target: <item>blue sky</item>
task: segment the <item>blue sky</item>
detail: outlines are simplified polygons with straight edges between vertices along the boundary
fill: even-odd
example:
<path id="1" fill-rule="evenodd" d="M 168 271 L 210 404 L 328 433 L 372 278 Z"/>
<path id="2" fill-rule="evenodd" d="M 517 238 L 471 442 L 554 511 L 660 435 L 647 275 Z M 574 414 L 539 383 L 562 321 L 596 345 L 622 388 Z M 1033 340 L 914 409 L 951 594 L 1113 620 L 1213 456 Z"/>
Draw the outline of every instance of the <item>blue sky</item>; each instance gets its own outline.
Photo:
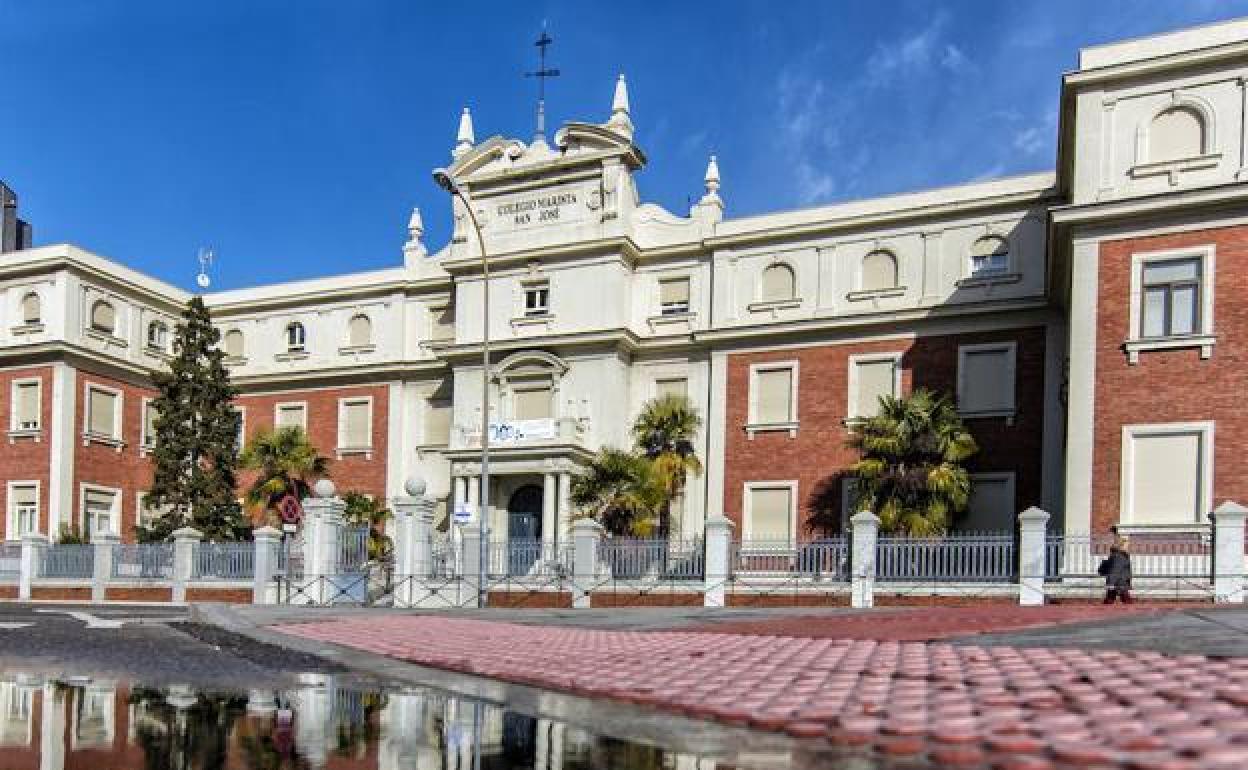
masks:
<path id="1" fill-rule="evenodd" d="M 1110 0 L 846 2 L 423 3 L 412 0 L 213 0 L 0 0 L 0 86 L 6 119 L 0 122 L 0 176 L 18 191 L 39 243 L 70 241 L 181 286 L 192 286 L 197 248 L 211 244 L 220 255 L 213 282 L 223 288 L 398 265 L 410 207 L 422 207 L 431 251 L 444 242 L 449 230 L 446 196 L 432 184 L 429 170 L 447 163 L 461 106 L 473 107 L 478 139 L 495 133 L 527 139 L 533 132 L 534 83 L 521 75 L 536 65 L 533 39 L 546 18 L 556 39 L 550 63 L 564 72 L 548 90 L 550 121 L 607 119 L 615 74 L 628 74 L 638 141 L 651 160 L 639 179 L 643 197 L 682 214 L 699 194 L 707 154 L 718 153 L 729 217 L 1049 168 L 1053 165 L 1059 75 L 1075 66 L 1078 47 L 1248 14 L 1248 0 Z"/>

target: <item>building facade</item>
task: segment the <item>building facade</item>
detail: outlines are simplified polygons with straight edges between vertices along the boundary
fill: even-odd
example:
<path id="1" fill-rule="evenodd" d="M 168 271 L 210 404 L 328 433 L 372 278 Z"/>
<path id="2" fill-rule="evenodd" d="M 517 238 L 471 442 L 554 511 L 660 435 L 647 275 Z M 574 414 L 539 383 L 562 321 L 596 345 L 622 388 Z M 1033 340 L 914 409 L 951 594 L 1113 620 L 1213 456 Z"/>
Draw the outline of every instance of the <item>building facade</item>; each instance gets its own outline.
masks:
<path id="1" fill-rule="evenodd" d="M 628 446 L 630 423 L 647 400 L 664 393 L 685 393 L 705 418 L 696 444 L 706 472 L 691 480 L 673 525 L 681 536 L 697 536 L 706 515 L 724 512 L 747 538 L 800 538 L 813 509 L 848 513 L 849 425 L 875 409 L 880 396 L 926 387 L 950 393 L 982 450 L 971 461 L 974 492 L 962 529 L 1011 529 L 1017 511 L 1039 504 L 1068 532 L 1098 531 L 1114 523 L 1145 530 L 1192 531 L 1222 499 L 1248 500 L 1241 459 L 1248 425 L 1235 401 L 1247 379 L 1248 318 L 1236 300 L 1248 258 L 1248 21 L 1236 21 L 1087 49 L 1062 84 L 1057 168 L 1050 172 L 772 214 L 726 219 L 717 160 L 708 163 L 703 197 L 683 217 L 643 201 L 633 175 L 645 165 L 622 76 L 605 123 L 567 123 L 549 143 L 492 137 L 478 143 L 466 109 L 447 170 L 474 206 L 489 263 L 490 415 L 494 444 L 488 514 L 495 533 L 555 540 L 568 531 L 571 479 L 601 446 Z M 338 487 L 393 498 L 408 477 L 424 477 L 443 507 L 479 501 L 484 310 L 482 246 L 462 201 L 455 198 L 451 242 L 429 253 L 419 212 L 413 212 L 401 267 L 206 295 L 240 396 L 245 437 L 272 425 L 302 425 L 332 464 Z M 5 538 L 69 527 L 128 535 L 147 513 L 152 379 L 169 355 L 171 334 L 188 293 L 69 244 L 17 250 L 0 256 L 0 411 L 10 422 L 0 450 Z"/>

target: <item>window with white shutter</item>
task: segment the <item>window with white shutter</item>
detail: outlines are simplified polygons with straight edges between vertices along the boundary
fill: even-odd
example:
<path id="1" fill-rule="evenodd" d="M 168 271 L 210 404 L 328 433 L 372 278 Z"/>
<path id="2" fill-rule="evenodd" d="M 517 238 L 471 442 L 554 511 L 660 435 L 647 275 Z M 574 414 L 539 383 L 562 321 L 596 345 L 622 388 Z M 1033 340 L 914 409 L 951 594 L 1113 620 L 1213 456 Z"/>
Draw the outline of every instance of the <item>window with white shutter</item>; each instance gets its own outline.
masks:
<path id="1" fill-rule="evenodd" d="M 552 390 L 548 387 L 537 388 L 519 389 L 513 393 L 514 418 L 518 420 L 541 419 L 552 417 Z"/>
<path id="2" fill-rule="evenodd" d="M 240 330 L 235 329 L 225 332 L 222 338 L 222 348 L 227 358 L 236 359 L 243 358 L 245 353 L 245 343 L 243 334 Z"/>
<path id="3" fill-rule="evenodd" d="M 38 293 L 34 292 L 30 292 L 23 296 L 21 303 L 21 310 L 23 323 L 27 325 L 36 325 L 41 323 L 41 302 Z"/>
<path id="4" fill-rule="evenodd" d="M 371 448 L 372 401 L 367 399 L 340 400 L 340 418 L 341 422 L 339 438 L 340 448 L 345 449 L 358 450 Z"/>
<path id="5" fill-rule="evenodd" d="M 764 302 L 778 302 L 796 299 L 796 277 L 792 268 L 785 264 L 777 263 L 769 266 L 762 271 L 759 289 L 759 301 Z"/>
<path id="6" fill-rule="evenodd" d="M 876 291 L 897 288 L 898 284 L 898 265 L 896 257 L 890 251 L 876 250 L 866 255 L 862 262 L 860 288 L 864 291 Z"/>
<path id="7" fill-rule="evenodd" d="M 670 396 L 688 397 L 688 383 L 686 378 L 666 378 L 656 380 L 655 387 L 655 394 L 656 398 L 664 398 Z"/>
<path id="8" fill-rule="evenodd" d="M 37 483 L 31 482 L 16 482 L 9 485 L 9 522 L 6 538 L 10 540 L 19 539 L 22 535 L 38 532 L 39 509 L 38 502 L 39 492 Z"/>
<path id="9" fill-rule="evenodd" d="M 114 307 L 109 302 L 102 300 L 98 300 L 92 305 L 90 313 L 90 325 L 93 330 L 112 335 L 116 327 L 116 315 Z"/>
<path id="10" fill-rule="evenodd" d="M 284 403 L 276 405 L 275 423 L 278 428 L 297 427 L 306 431 L 307 423 L 307 408 L 304 402 Z"/>
<path id="11" fill-rule="evenodd" d="M 688 276 L 679 278 L 665 279 L 659 282 L 660 308 L 662 315 L 671 315 L 688 313 L 690 308 L 690 285 Z"/>
<path id="12" fill-rule="evenodd" d="M 83 508 L 84 536 L 89 540 L 95 534 L 118 534 L 117 526 L 118 522 L 118 493 L 114 490 L 108 490 L 93 488 L 86 488 L 83 493 Z"/>
<path id="13" fill-rule="evenodd" d="M 1124 425 L 1122 468 L 1122 523 L 1131 525 L 1207 527 L 1212 504 L 1213 440 L 1214 424 L 1210 422 Z"/>
<path id="14" fill-rule="evenodd" d="M 37 380 L 15 381 L 13 388 L 11 426 L 11 430 L 25 432 L 40 430 L 41 425 L 41 381 Z"/>
<path id="15" fill-rule="evenodd" d="M 114 392 L 92 387 L 88 389 L 87 413 L 87 432 L 92 436 L 116 439 L 120 439 L 120 427 L 118 423 L 118 407 L 120 395 Z"/>
<path id="16" fill-rule="evenodd" d="M 796 421 L 794 402 L 795 369 L 791 366 L 758 368 L 753 373 L 753 393 L 752 397 L 753 413 L 751 424 L 762 425 L 789 424 Z"/>
<path id="17" fill-rule="evenodd" d="M 747 506 L 745 516 L 744 537 L 751 542 L 765 541 L 791 543 L 794 539 L 794 515 L 793 504 L 794 490 L 792 486 L 787 484 L 783 486 L 766 486 L 756 485 L 747 487 Z"/>
<path id="18" fill-rule="evenodd" d="M 353 317 L 349 320 L 348 337 L 348 345 L 351 347 L 365 347 L 372 344 L 372 328 L 371 321 L 366 315 L 360 314 Z"/>

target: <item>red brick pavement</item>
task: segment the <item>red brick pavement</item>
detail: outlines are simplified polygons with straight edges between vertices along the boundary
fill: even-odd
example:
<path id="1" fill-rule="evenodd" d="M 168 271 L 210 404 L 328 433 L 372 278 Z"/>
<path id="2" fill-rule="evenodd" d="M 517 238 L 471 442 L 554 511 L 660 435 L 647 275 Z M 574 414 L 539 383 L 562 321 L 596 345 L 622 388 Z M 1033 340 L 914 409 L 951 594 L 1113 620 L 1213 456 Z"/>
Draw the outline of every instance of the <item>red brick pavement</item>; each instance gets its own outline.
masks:
<path id="1" fill-rule="evenodd" d="M 608 697 L 727 723 L 777 731 L 898 758 L 925 759 L 942 767 L 1008 770 L 1127 768 L 1134 770 L 1219 770 L 1248 767 L 1248 659 L 1212 659 L 1201 656 L 1170 657 L 1157 653 L 1028 648 L 956 646 L 947 643 L 782 637 L 700 632 L 626 632 L 512 624 L 440 617 L 400 616 L 287 625 L 275 630 L 446 669 L 596 697 Z"/>

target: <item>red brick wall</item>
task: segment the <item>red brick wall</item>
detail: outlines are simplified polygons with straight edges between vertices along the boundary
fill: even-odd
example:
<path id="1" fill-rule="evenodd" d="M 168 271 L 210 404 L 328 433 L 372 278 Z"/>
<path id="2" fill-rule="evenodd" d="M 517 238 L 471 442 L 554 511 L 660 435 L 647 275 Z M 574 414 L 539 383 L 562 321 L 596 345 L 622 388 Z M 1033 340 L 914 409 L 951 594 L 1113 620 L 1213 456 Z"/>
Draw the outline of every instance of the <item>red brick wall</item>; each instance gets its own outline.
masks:
<path id="1" fill-rule="evenodd" d="M 38 481 L 40 489 L 39 511 L 41 531 L 46 533 L 51 495 L 48 488 L 50 460 L 50 431 L 52 420 L 52 393 L 53 367 L 41 366 L 0 371 L 0 431 L 0 493 L 0 531 L 7 537 L 9 502 L 6 485 L 10 481 Z M 14 380 L 34 378 L 41 377 L 41 435 L 39 441 L 27 438 L 10 441 L 7 434 L 11 424 L 12 405 L 12 384 Z"/>
<path id="2" fill-rule="evenodd" d="M 82 529 L 81 490 L 84 483 L 121 490 L 119 530 L 123 539 L 132 540 L 137 514 L 137 500 L 151 486 L 152 470 L 149 458 L 140 455 L 143 399 L 156 397 L 156 391 L 149 387 L 140 387 L 117 379 L 80 370 L 76 379 L 74 438 L 73 449 L 75 456 L 72 518 L 62 515 L 62 522 L 72 521 L 75 527 Z M 120 449 L 96 442 L 83 446 L 82 435 L 86 409 L 86 387 L 92 384 L 120 391 L 123 399 L 121 433 L 125 446 Z"/>
<path id="3" fill-rule="evenodd" d="M 388 387 L 382 385 L 284 392 L 279 394 L 245 395 L 239 399 L 239 405 L 245 408 L 245 429 L 248 440 L 262 429 L 271 429 L 274 423 L 276 404 L 286 402 L 306 402 L 308 435 L 311 441 L 324 456 L 331 458 L 330 475 L 340 493 L 348 491 L 358 491 L 384 498 L 386 491 L 386 470 L 388 407 Z M 347 455 L 338 460 L 335 453 L 338 442 L 338 402 L 340 398 L 372 396 L 372 455 Z M 245 489 L 254 478 L 249 474 L 240 474 L 240 486 Z"/>
<path id="4" fill-rule="evenodd" d="M 822 480 L 846 468 L 857 459 L 856 453 L 845 445 L 850 434 L 843 423 L 847 415 L 849 359 L 854 354 L 902 352 L 902 393 L 920 386 L 955 394 L 959 345 L 1006 341 L 1016 341 L 1016 418 L 1011 426 L 1002 418 L 974 418 L 966 421 L 981 450 L 968 464 L 972 472 L 1015 471 L 1016 511 L 1040 503 L 1044 397 L 1045 328 L 1035 328 L 862 343 L 850 343 L 730 355 L 727 362 L 724 513 L 741 527 L 744 483 L 752 481 L 798 480 L 799 533 L 806 533 L 804 523 L 810 514 L 810 496 Z M 799 361 L 798 412 L 800 426 L 794 438 L 786 432 L 761 432 L 750 439 L 742 428 L 748 421 L 750 366 L 755 363 L 788 360 Z M 839 508 L 839 491 L 834 496 Z"/>
<path id="5" fill-rule="evenodd" d="M 1243 302 L 1248 283 L 1248 227 L 1240 226 L 1159 236 L 1107 241 L 1100 245 L 1099 258 L 1091 525 L 1093 531 L 1102 531 L 1120 519 L 1122 425 L 1129 424 L 1216 420 L 1214 456 L 1214 506 L 1227 499 L 1248 503 L 1248 479 L 1244 459 L 1248 454 L 1248 414 L 1242 402 L 1248 381 L 1248 306 Z M 1201 360 L 1198 349 L 1141 352 L 1138 364 L 1130 365 L 1121 347 L 1129 332 L 1129 310 L 1132 255 L 1136 253 L 1208 245 L 1215 245 L 1214 328 L 1217 340 L 1211 359 Z"/>

